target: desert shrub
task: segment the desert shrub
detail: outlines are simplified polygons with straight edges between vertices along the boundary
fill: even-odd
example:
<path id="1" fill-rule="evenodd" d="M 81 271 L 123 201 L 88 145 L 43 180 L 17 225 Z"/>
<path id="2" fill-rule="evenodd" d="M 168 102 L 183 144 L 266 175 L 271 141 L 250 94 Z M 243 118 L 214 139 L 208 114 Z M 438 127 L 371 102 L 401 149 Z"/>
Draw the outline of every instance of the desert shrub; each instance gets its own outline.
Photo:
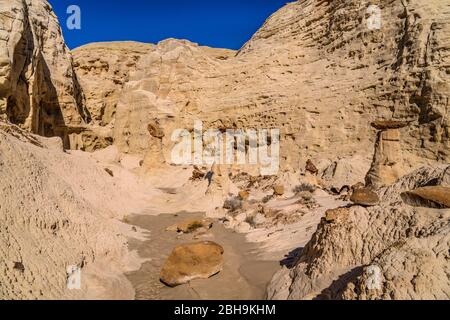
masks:
<path id="1" fill-rule="evenodd" d="M 273 195 L 266 195 L 262 200 L 263 203 L 266 203 L 270 201 L 273 197 Z"/>
<path id="2" fill-rule="evenodd" d="M 307 192 L 313 193 L 316 189 L 316 186 L 313 185 L 309 183 L 302 183 L 298 185 L 293 189 L 293 191 L 294 193 Z"/>

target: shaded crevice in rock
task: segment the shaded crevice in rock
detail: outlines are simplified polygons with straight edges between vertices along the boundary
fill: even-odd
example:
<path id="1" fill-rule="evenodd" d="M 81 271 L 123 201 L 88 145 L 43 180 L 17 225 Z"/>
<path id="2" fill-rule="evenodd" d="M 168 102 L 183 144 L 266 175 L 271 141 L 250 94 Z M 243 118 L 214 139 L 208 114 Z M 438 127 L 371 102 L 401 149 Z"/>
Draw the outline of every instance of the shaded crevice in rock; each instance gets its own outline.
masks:
<path id="1" fill-rule="evenodd" d="M 274 278 L 268 289 L 272 299 L 402 299 L 447 298 L 450 294 L 450 284 L 448 276 L 449 213 L 448 209 L 416 208 L 403 204 L 401 196 L 403 192 L 418 188 L 431 182 L 444 183 L 449 167 L 450 166 L 424 167 L 398 180 L 395 184 L 380 190 L 381 203 L 377 206 L 366 208 L 354 205 L 348 210 L 348 214 L 330 223 L 323 218 L 316 231 L 302 252 L 296 265 L 292 270 L 282 269 Z M 371 288 L 368 283 L 371 279 L 370 266 L 377 268 L 379 278 L 375 279 L 376 289 Z M 353 274 L 353 270 L 359 270 L 357 274 Z M 288 273 L 290 281 L 285 280 Z"/>
<path id="2" fill-rule="evenodd" d="M 366 176 L 365 180 L 367 187 L 378 188 L 389 185 L 393 183 L 407 172 L 407 170 L 404 166 L 403 152 L 401 144 L 401 133 L 400 128 L 407 126 L 409 122 L 397 121 L 378 121 L 371 123 L 373 127 L 378 128 L 377 136 L 375 144 L 375 151 L 370 169 Z"/>
<path id="3" fill-rule="evenodd" d="M 32 132 L 40 135 L 46 137 L 58 136 L 62 138 L 65 147 L 69 148 L 65 122 L 60 106 L 57 92 L 52 82 L 50 72 L 46 62 L 41 53 L 38 54 L 35 70 L 32 99 L 33 124 L 31 130 Z"/>

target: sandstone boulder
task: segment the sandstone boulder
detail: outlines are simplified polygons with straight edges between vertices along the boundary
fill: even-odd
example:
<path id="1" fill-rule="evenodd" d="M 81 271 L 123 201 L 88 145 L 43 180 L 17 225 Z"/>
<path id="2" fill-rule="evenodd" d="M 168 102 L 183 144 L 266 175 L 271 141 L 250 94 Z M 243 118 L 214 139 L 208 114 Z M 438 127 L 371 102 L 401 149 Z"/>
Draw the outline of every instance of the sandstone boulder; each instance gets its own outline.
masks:
<path id="1" fill-rule="evenodd" d="M 205 229 L 209 229 L 212 227 L 213 223 L 211 219 L 188 219 L 174 225 L 170 226 L 165 230 L 169 231 L 173 231 L 185 233 L 191 233 L 197 230 L 202 228 Z"/>
<path id="2" fill-rule="evenodd" d="M 220 272 L 223 266 L 223 257 L 224 249 L 216 243 L 209 241 L 204 241 L 195 243 L 180 245 L 174 248 L 171 254 L 166 261 L 161 271 L 160 276 L 161 281 L 167 285 L 172 287 L 183 284 L 195 279 L 206 279 Z"/>
<path id="3" fill-rule="evenodd" d="M 163 129 L 162 129 L 157 121 L 153 121 L 148 124 L 147 129 L 151 136 L 155 138 L 162 139 L 165 135 Z"/>

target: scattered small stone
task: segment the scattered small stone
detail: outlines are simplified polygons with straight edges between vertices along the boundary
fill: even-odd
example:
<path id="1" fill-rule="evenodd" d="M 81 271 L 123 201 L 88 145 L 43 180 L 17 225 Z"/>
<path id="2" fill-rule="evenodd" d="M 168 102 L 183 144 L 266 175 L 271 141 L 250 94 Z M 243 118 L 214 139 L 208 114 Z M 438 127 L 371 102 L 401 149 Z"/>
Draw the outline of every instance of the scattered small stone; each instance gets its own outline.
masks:
<path id="1" fill-rule="evenodd" d="M 414 206 L 427 207 L 443 209 L 444 208 L 450 208 L 450 187 L 438 186 L 426 186 L 428 187 L 423 187 L 410 191 L 405 192 L 401 194 L 403 201 L 408 204 Z"/>
<path id="2" fill-rule="evenodd" d="M 178 232 L 178 225 L 176 224 L 169 226 L 164 230 L 168 231 L 173 232 Z"/>
<path id="3" fill-rule="evenodd" d="M 284 194 L 284 186 L 280 185 L 276 185 L 273 187 L 274 193 L 274 195 L 280 196 Z"/>
<path id="4" fill-rule="evenodd" d="M 223 208 L 233 212 L 239 210 L 237 209 L 241 209 L 243 205 L 243 201 L 238 197 L 232 197 L 234 198 L 227 199 L 224 201 Z"/>
<path id="5" fill-rule="evenodd" d="M 265 203 L 264 204 L 270 201 L 273 197 L 273 195 L 267 195 L 263 197 L 261 201 L 263 202 L 261 203 Z"/>
<path id="6" fill-rule="evenodd" d="M 200 231 L 202 232 L 198 232 L 194 235 L 193 239 L 196 240 L 198 240 L 206 238 L 212 238 L 214 237 L 213 234 L 205 231 Z"/>
<path id="7" fill-rule="evenodd" d="M 108 168 L 104 168 L 105 171 L 112 177 L 114 177 L 114 174 L 112 170 Z"/>
<path id="8" fill-rule="evenodd" d="M 263 206 L 260 210 L 260 213 L 264 215 L 264 217 L 269 218 L 275 217 L 275 216 L 281 211 L 276 209 L 270 208 L 268 208 Z"/>
<path id="9" fill-rule="evenodd" d="M 247 213 L 243 212 L 244 213 L 241 213 L 235 216 L 234 219 L 237 223 L 239 223 L 245 221 L 247 218 Z"/>

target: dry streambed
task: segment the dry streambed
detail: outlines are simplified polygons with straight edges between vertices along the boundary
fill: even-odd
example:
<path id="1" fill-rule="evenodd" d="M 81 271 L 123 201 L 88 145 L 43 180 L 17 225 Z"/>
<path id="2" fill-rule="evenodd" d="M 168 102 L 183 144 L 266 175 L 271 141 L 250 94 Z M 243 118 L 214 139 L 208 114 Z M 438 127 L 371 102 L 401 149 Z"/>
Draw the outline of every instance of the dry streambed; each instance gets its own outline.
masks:
<path id="1" fill-rule="evenodd" d="M 128 216 L 128 223 L 147 230 L 147 240 L 143 241 L 135 239 L 130 239 L 130 250 L 137 250 L 141 257 L 148 260 L 137 270 L 126 275 L 131 282 L 136 292 L 136 299 L 178 299 L 182 300 L 197 299 L 264 299 L 266 287 L 272 276 L 279 267 L 278 254 L 273 254 L 274 260 L 262 260 L 259 256 L 259 250 L 256 244 L 246 242 L 244 235 L 225 228 L 220 222 L 214 221 L 211 228 L 202 232 L 182 233 L 165 230 L 169 227 L 189 219 L 203 219 L 203 213 L 191 213 L 181 212 L 177 214 L 148 215 L 148 214 Z M 185 284 L 172 287 L 167 286 L 160 281 L 160 272 L 173 249 L 177 246 L 200 241 L 212 241 L 220 245 L 223 249 L 223 268 L 219 273 L 207 279 L 196 279 Z"/>

